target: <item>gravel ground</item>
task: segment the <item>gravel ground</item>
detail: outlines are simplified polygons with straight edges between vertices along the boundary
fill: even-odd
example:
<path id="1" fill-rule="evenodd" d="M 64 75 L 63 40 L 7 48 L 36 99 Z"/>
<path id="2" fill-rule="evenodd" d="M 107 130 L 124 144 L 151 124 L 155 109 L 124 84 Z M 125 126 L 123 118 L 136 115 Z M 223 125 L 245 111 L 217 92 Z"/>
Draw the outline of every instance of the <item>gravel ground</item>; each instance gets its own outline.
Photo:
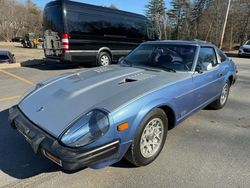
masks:
<path id="1" fill-rule="evenodd" d="M 0 51 L 9 51 L 14 54 L 16 58 L 16 62 L 18 63 L 22 63 L 36 60 L 42 60 L 44 57 L 43 49 L 39 48 L 35 49 L 23 48 L 21 44 L 21 43 L 4 42 L 0 42 Z"/>

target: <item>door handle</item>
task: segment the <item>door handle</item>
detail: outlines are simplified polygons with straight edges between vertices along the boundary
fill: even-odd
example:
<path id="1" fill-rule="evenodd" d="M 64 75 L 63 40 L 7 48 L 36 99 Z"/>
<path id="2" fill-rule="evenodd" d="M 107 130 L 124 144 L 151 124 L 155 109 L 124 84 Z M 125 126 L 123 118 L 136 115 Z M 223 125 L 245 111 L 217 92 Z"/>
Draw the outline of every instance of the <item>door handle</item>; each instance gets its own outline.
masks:
<path id="1" fill-rule="evenodd" d="M 221 77 L 225 75 L 222 73 L 219 74 L 220 78 Z"/>

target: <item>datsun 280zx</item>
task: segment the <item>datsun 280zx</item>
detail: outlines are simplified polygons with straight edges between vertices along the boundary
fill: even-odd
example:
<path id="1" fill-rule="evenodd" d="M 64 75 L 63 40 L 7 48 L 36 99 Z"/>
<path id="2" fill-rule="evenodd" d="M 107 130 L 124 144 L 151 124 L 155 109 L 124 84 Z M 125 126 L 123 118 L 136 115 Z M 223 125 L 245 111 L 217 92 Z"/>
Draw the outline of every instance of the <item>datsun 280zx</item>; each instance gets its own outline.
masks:
<path id="1" fill-rule="evenodd" d="M 66 170 L 75 170 L 83 167 L 100 168 L 116 163 L 125 156 L 130 162 L 137 166 L 144 166 L 149 164 L 157 158 L 164 145 L 168 130 L 174 127 L 194 113 L 208 106 L 214 109 L 220 109 L 224 107 L 228 99 L 230 88 L 236 81 L 237 69 L 235 63 L 215 46 L 209 43 L 188 41 L 155 41 L 144 43 L 131 52 L 127 57 L 121 58 L 119 64 L 110 66 L 93 68 L 59 76 L 40 83 L 22 98 L 20 102 L 9 110 L 9 119 L 12 127 L 18 130 L 30 144 L 35 153 L 40 153 Z"/>

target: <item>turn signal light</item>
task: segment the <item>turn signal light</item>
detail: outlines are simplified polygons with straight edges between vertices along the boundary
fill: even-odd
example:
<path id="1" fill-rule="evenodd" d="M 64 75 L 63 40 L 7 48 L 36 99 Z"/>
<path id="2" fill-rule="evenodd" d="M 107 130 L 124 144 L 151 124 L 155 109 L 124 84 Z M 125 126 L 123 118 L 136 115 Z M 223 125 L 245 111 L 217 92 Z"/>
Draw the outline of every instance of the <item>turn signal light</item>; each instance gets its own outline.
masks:
<path id="1" fill-rule="evenodd" d="M 129 127 L 129 126 L 128 122 L 122 124 L 118 126 L 117 125 L 117 130 L 120 131 L 124 131 L 128 129 Z"/>

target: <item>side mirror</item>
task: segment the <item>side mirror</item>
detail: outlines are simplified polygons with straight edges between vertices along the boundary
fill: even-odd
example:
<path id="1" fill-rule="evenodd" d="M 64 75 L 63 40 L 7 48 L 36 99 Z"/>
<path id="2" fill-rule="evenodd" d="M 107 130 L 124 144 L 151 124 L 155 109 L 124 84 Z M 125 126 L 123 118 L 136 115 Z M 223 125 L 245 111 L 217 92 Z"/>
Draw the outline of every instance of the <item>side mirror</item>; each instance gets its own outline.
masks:
<path id="1" fill-rule="evenodd" d="M 125 56 L 123 56 L 119 58 L 118 63 L 121 63 L 125 58 Z"/>
<path id="2" fill-rule="evenodd" d="M 213 68 L 212 63 L 208 62 L 204 62 L 202 63 L 204 67 L 205 72 L 206 71 L 208 71 L 212 69 Z"/>

